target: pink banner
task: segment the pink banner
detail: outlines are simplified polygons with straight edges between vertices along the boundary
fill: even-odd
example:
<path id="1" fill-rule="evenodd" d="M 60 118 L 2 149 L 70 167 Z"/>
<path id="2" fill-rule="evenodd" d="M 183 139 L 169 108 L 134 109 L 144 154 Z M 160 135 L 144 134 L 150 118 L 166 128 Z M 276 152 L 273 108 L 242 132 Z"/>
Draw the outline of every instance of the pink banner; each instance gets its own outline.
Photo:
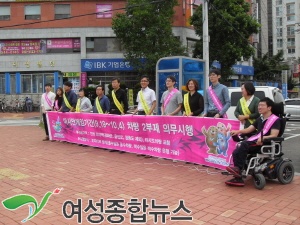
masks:
<path id="1" fill-rule="evenodd" d="M 39 54 L 46 53 L 46 40 L 40 39 L 33 39 L 31 40 L 0 40 L 0 54 Z"/>
<path id="2" fill-rule="evenodd" d="M 58 140 L 87 145 L 102 148 L 112 149 L 164 158 L 186 161 L 223 169 L 229 164 L 229 159 L 232 152 L 235 148 L 236 144 L 232 139 L 230 135 L 230 129 L 236 130 L 239 129 L 239 121 L 235 120 L 195 117 L 150 116 L 124 115 L 123 116 L 106 114 L 48 112 L 49 135 L 51 140 Z"/>
<path id="3" fill-rule="evenodd" d="M 97 18 L 112 18 L 112 4 L 97 4 L 96 6 Z"/>
<path id="4" fill-rule="evenodd" d="M 81 88 L 87 87 L 87 73 L 85 72 L 81 72 L 80 78 Z"/>
<path id="5" fill-rule="evenodd" d="M 72 49 L 73 48 L 79 48 L 80 50 L 80 39 L 66 38 L 64 39 L 47 39 L 47 48 L 50 49 L 59 49 L 64 48 L 62 49 L 68 48 Z"/>

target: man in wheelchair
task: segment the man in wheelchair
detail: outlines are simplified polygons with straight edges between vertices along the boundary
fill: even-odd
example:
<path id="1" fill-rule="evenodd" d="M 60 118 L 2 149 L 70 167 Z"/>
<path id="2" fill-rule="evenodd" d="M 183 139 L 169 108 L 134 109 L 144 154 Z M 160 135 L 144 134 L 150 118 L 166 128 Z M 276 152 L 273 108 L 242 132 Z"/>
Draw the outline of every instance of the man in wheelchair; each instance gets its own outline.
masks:
<path id="1" fill-rule="evenodd" d="M 258 111 L 261 115 L 254 123 L 247 128 L 242 130 L 232 130 L 231 133 L 232 136 L 243 135 L 255 132 L 255 134 L 247 139 L 239 143 L 236 148 L 233 152 L 232 155 L 234 166 L 228 166 L 226 169 L 229 173 L 233 175 L 233 179 L 225 182 L 227 185 L 238 186 L 244 186 L 245 184 L 242 178 L 242 172 L 244 168 L 247 157 L 249 153 L 258 151 L 261 147 L 263 143 L 264 139 L 270 138 L 274 138 L 279 136 L 281 125 L 280 118 L 272 113 L 272 107 L 274 107 L 274 102 L 270 98 L 266 97 L 261 99 L 258 105 Z"/>

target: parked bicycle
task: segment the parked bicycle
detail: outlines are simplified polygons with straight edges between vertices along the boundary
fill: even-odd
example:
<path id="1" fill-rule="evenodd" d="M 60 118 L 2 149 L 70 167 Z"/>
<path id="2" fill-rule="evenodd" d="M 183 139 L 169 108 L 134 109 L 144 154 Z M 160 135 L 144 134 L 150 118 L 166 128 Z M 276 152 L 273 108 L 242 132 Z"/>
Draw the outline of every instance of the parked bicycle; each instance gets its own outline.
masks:
<path id="1" fill-rule="evenodd" d="M 0 102 L 0 107 L 2 112 L 5 113 L 6 111 L 6 101 L 4 97 Z"/>

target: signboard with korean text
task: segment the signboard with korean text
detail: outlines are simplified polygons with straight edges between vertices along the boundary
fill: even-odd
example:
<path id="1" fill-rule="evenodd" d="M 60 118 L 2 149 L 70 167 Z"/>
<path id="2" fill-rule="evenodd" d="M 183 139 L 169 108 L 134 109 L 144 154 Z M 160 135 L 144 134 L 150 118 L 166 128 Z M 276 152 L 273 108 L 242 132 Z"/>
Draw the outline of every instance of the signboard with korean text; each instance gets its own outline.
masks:
<path id="1" fill-rule="evenodd" d="M 230 130 L 238 130 L 240 125 L 239 121 L 222 119 L 195 117 L 150 116 L 126 115 L 121 116 L 117 115 L 85 113 L 70 113 L 48 112 L 48 123 L 50 138 L 52 140 L 64 141 L 92 146 L 102 148 L 112 149 L 164 158 L 191 162 L 223 169 L 229 165 L 230 156 L 236 145 L 230 135 Z"/>
<path id="2" fill-rule="evenodd" d="M 57 49 L 62 48 L 67 48 L 74 49 L 72 48 L 80 49 L 80 40 L 79 38 L 75 39 L 69 38 L 58 38 L 56 39 L 47 39 L 47 49 L 51 49 L 53 48 Z"/>
<path id="3" fill-rule="evenodd" d="M 97 18 L 112 18 L 112 4 L 97 4 L 96 6 Z"/>
<path id="4" fill-rule="evenodd" d="M 112 58 L 110 59 L 82 59 L 81 62 L 81 70 L 82 72 L 97 71 L 133 71 L 133 67 L 130 66 L 129 62 L 122 58 Z"/>
<path id="5" fill-rule="evenodd" d="M 30 40 L 0 40 L 0 55 L 3 54 L 3 55 L 16 54 L 41 54 L 46 53 L 46 40 L 42 39 L 34 39 Z"/>

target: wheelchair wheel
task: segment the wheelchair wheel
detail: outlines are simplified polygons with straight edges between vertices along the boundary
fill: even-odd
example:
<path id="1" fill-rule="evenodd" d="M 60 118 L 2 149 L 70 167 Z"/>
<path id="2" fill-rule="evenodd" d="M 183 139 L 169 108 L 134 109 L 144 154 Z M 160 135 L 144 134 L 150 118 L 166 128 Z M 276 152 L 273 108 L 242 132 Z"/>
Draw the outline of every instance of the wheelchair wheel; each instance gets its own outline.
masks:
<path id="1" fill-rule="evenodd" d="M 284 162 L 280 165 L 277 176 L 278 177 L 278 181 L 282 184 L 288 184 L 293 180 L 294 174 L 294 168 L 293 164 L 289 161 L 285 161 L 287 162 Z"/>
<path id="2" fill-rule="evenodd" d="M 258 189 L 261 190 L 265 187 L 266 183 L 265 177 L 261 174 L 254 174 L 253 177 L 254 186 Z"/>

